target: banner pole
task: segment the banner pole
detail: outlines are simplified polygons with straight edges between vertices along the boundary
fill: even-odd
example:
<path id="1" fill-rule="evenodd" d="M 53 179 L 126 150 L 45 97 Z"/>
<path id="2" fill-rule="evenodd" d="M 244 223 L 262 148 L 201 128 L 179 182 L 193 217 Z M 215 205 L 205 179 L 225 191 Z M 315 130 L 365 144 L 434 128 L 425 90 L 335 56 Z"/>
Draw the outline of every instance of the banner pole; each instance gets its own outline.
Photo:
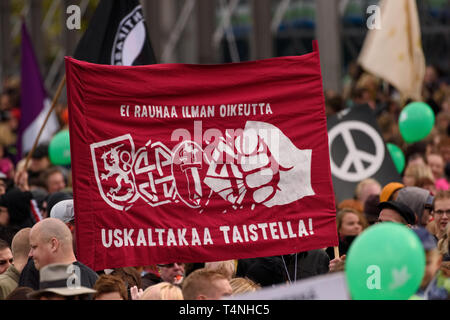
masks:
<path id="1" fill-rule="evenodd" d="M 40 137 L 43 131 L 44 127 L 45 127 L 52 112 L 55 108 L 57 102 L 59 98 L 66 81 L 66 76 L 64 73 L 64 75 L 60 82 L 54 97 L 52 103 L 51 107 L 47 114 L 45 119 L 35 140 L 31 150 L 29 152 L 26 158 L 25 164 L 24 166 L 25 170 L 27 170 L 30 159 L 36 148 Z"/>
<path id="2" fill-rule="evenodd" d="M 335 260 L 337 258 L 339 258 L 339 248 L 338 246 L 334 246 L 334 256 Z"/>

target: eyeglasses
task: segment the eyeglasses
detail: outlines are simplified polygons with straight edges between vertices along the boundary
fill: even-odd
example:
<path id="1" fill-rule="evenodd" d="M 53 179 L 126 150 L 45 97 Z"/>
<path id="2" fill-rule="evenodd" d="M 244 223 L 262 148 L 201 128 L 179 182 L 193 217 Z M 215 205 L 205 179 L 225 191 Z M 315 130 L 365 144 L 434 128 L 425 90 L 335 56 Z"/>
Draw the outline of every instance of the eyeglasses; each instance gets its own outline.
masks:
<path id="1" fill-rule="evenodd" d="M 446 209 L 448 210 L 436 210 L 435 209 L 434 214 L 439 215 L 443 215 L 444 213 L 448 216 L 450 216 L 450 209 Z"/>
<path id="2" fill-rule="evenodd" d="M 13 262 L 13 258 L 6 260 L 0 260 L 0 265 L 5 265 L 8 261 L 11 265 Z"/>
<path id="3" fill-rule="evenodd" d="M 161 267 L 172 268 L 176 264 L 179 266 L 184 266 L 184 263 L 180 263 L 176 262 L 177 263 L 164 264 L 159 264 L 156 266 Z"/>
<path id="4" fill-rule="evenodd" d="M 424 204 L 424 209 L 427 209 L 431 211 L 433 210 L 433 206 L 430 204 Z"/>

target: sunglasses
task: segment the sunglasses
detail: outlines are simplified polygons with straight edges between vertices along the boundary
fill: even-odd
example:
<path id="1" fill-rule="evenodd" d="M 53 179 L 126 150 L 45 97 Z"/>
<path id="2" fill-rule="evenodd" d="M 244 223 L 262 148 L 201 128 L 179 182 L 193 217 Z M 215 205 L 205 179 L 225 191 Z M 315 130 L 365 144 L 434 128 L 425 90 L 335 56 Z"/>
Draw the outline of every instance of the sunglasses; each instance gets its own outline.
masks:
<path id="1" fill-rule="evenodd" d="M 13 258 L 6 260 L 0 260 L 0 265 L 5 265 L 8 261 L 11 265 L 13 262 Z"/>
<path id="2" fill-rule="evenodd" d="M 163 267 L 170 268 L 174 267 L 175 264 L 177 264 L 179 266 L 184 266 L 184 263 L 180 263 L 176 262 L 177 263 L 164 264 L 157 264 L 158 267 Z"/>

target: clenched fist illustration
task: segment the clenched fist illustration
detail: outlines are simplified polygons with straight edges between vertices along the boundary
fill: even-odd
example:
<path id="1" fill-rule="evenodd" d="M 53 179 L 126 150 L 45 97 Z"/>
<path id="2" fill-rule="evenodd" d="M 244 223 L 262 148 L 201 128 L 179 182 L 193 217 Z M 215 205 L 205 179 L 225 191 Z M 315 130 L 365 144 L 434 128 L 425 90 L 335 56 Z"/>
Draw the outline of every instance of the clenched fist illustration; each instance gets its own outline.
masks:
<path id="1" fill-rule="evenodd" d="M 224 199 L 236 206 L 240 205 L 246 196 L 250 196 L 253 203 L 262 204 L 267 207 L 289 204 L 306 196 L 315 195 L 311 185 L 311 150 L 299 150 L 284 133 L 276 127 L 268 123 L 253 121 L 247 121 L 244 129 L 230 143 L 230 139 L 222 139 L 214 150 L 204 182 Z"/>

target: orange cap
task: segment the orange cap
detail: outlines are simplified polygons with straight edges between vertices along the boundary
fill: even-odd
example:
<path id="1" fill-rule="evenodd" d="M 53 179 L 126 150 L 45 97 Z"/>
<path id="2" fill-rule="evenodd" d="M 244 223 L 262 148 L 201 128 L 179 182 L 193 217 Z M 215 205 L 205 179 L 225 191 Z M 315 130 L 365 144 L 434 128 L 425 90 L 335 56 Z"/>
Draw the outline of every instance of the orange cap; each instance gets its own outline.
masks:
<path id="1" fill-rule="evenodd" d="M 404 187 L 405 187 L 405 185 L 401 183 L 395 182 L 391 182 L 384 186 L 380 194 L 380 203 L 383 202 L 388 201 L 394 192 Z"/>

